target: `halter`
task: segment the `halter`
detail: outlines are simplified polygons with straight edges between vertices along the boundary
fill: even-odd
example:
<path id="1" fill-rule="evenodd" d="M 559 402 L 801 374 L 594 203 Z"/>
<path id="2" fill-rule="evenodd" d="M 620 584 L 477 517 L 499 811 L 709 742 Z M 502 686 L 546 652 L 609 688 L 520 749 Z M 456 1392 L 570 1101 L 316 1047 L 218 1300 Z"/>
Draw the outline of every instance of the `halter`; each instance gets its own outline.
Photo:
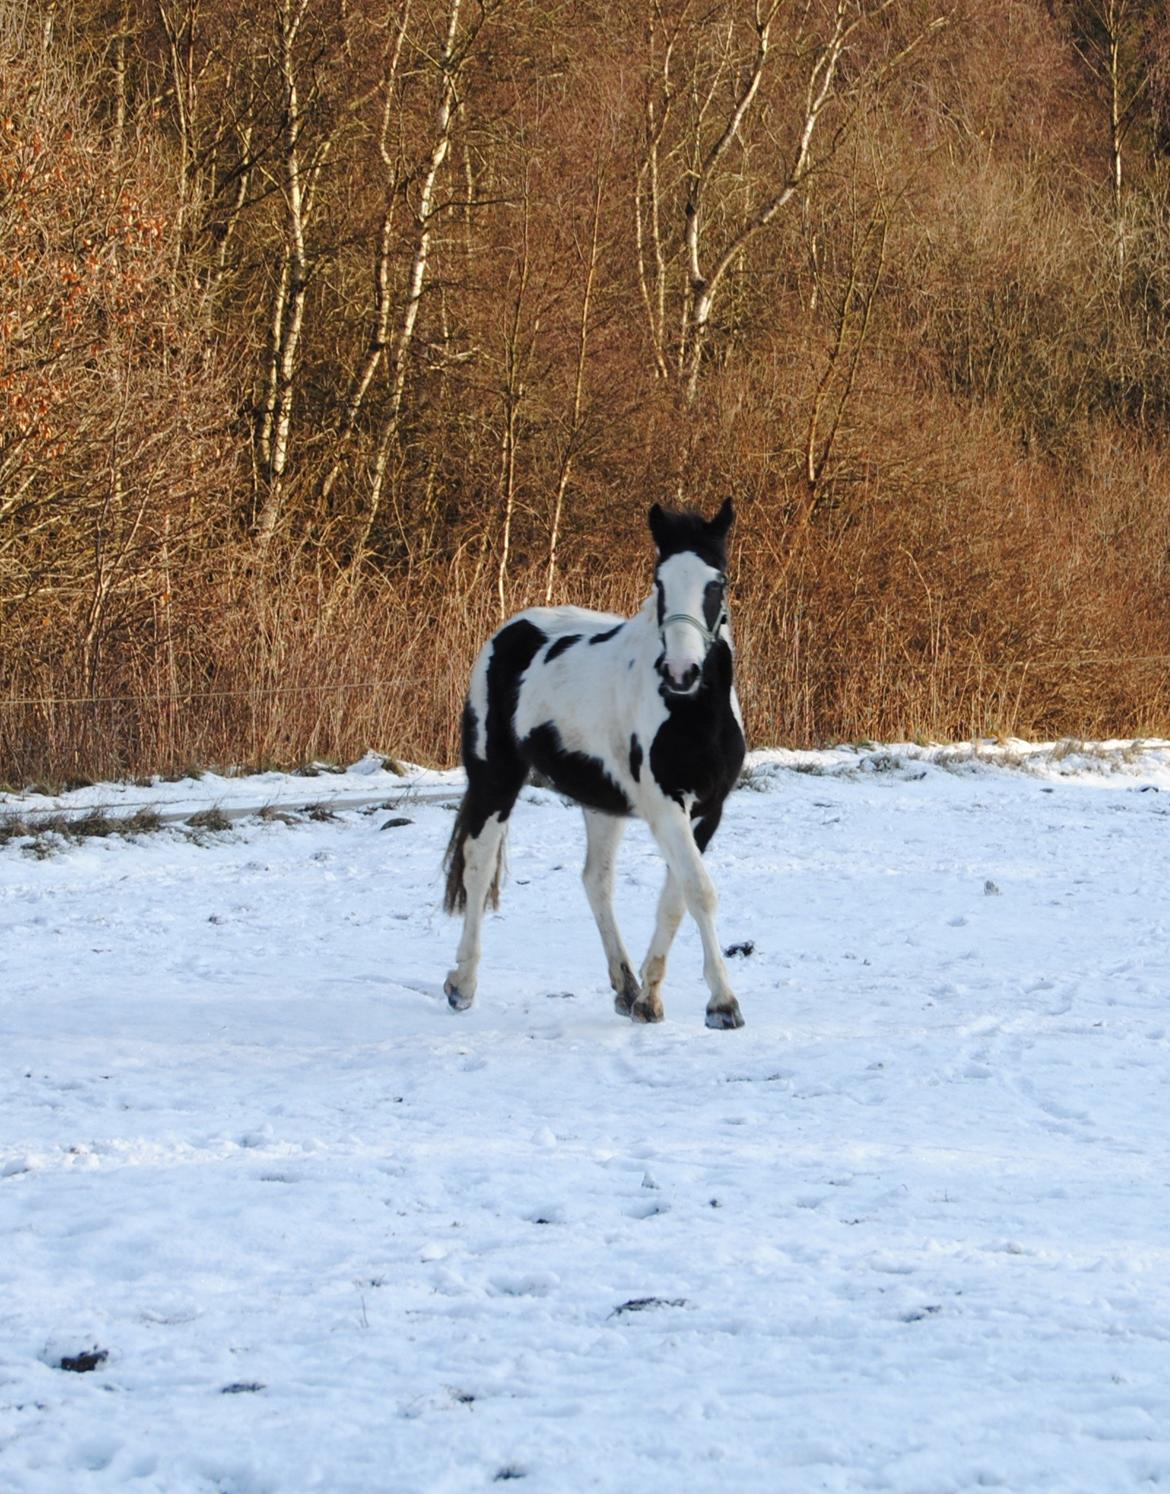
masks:
<path id="1" fill-rule="evenodd" d="M 725 603 L 723 603 L 713 629 L 708 629 L 704 622 L 689 614 L 681 613 L 673 613 L 664 618 L 659 627 L 660 636 L 665 640 L 665 631 L 668 626 L 675 622 L 688 623 L 697 630 L 703 638 L 708 650 L 712 647 L 722 626 L 728 621 L 728 611 Z"/>

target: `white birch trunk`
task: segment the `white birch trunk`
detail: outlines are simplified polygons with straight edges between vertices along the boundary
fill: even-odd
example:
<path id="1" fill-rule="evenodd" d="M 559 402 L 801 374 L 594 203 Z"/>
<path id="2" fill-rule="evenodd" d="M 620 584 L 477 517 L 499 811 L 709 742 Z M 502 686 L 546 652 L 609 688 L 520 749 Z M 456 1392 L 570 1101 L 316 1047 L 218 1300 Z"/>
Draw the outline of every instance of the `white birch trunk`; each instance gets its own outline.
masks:
<path id="1" fill-rule="evenodd" d="M 359 550 L 364 552 L 381 506 L 390 455 L 398 433 L 411 350 L 429 263 L 436 183 L 449 152 L 457 101 L 458 68 L 455 64 L 455 49 L 462 0 L 450 0 L 445 38 L 440 60 L 440 85 L 432 147 L 423 178 L 415 217 L 416 237 L 401 319 L 391 352 L 389 376 L 390 388 L 389 402 L 374 459 L 367 517 Z"/>

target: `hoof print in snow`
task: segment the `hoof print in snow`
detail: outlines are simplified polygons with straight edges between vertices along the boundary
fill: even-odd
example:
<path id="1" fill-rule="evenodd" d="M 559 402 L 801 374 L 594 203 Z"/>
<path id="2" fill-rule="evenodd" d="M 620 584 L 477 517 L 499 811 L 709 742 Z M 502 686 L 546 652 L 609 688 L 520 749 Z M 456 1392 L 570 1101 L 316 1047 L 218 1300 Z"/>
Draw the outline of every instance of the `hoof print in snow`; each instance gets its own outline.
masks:
<path id="1" fill-rule="evenodd" d="M 233 1395 L 257 1393 L 267 1388 L 263 1382 L 233 1382 L 222 1387 L 220 1393 L 226 1395 Z"/>
<path id="2" fill-rule="evenodd" d="M 741 957 L 749 957 L 754 953 L 755 945 L 753 940 L 747 940 L 732 944 L 725 948 L 724 953 L 726 958 Z"/>
<path id="3" fill-rule="evenodd" d="M 552 991 L 546 993 L 546 999 L 555 1000 L 570 1000 L 575 999 L 575 993 L 570 991 Z"/>
<path id="4" fill-rule="evenodd" d="M 105 1363 L 109 1356 L 107 1350 L 99 1348 L 95 1345 L 92 1350 L 84 1351 L 75 1356 L 63 1356 L 58 1365 L 63 1370 L 78 1373 L 84 1373 L 91 1372 Z"/>
<path id="5" fill-rule="evenodd" d="M 499 1469 L 494 1476 L 493 1482 L 501 1482 L 522 1479 L 527 1476 L 527 1471 L 514 1465 L 509 1465 Z"/>
<path id="6" fill-rule="evenodd" d="M 987 879 L 984 883 L 983 891 L 985 896 L 997 896 L 1001 895 L 1001 890 L 997 884 L 991 879 Z"/>
<path id="7" fill-rule="evenodd" d="M 381 830 L 409 826 L 414 822 L 409 818 L 400 816 L 395 816 L 385 821 L 380 827 Z"/>
<path id="8" fill-rule="evenodd" d="M 920 1322 L 941 1312 L 941 1305 L 931 1304 L 903 1313 L 900 1320 L 907 1323 Z"/>
<path id="9" fill-rule="evenodd" d="M 642 1298 L 630 1299 L 614 1309 L 610 1316 L 618 1316 L 669 1307 L 682 1308 L 690 1305 L 687 1298 L 664 1299 L 651 1296 Z"/>

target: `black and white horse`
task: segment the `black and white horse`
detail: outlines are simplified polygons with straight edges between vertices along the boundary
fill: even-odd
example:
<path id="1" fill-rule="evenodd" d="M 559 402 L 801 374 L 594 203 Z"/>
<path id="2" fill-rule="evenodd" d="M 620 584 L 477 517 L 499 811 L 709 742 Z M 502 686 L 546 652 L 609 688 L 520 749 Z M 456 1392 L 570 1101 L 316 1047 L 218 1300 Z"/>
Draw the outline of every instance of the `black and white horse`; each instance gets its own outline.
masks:
<path id="1" fill-rule="evenodd" d="M 446 909 L 465 912 L 462 936 L 445 988 L 452 1009 L 467 1009 L 475 995 L 485 906 L 497 904 L 507 821 L 519 791 L 532 770 L 583 807 L 588 841 L 583 883 L 603 941 L 617 1012 L 648 1023 L 664 1017 L 660 993 L 670 947 L 685 909 L 700 928 L 708 989 L 707 1026 L 742 1027 L 743 1017 L 730 985 L 715 926 L 716 893 L 701 856 L 720 822 L 724 799 L 736 781 L 746 749 L 733 677 L 733 654 L 727 605 L 726 542 L 734 514 L 728 500 L 714 519 L 652 507 L 648 522 L 657 550 L 654 590 L 632 619 L 567 606 L 524 610 L 504 624 L 484 646 L 474 666 L 462 720 L 462 752 L 469 783 L 446 854 Z M 653 938 L 636 980 L 611 909 L 616 853 L 628 816 L 646 820 L 667 864 Z"/>

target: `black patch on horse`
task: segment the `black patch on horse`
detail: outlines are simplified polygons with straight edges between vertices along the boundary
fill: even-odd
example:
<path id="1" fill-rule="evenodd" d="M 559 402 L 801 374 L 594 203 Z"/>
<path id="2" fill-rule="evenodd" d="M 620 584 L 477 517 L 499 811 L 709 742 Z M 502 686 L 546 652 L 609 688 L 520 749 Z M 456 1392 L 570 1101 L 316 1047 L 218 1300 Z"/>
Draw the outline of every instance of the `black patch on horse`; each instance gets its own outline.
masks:
<path id="1" fill-rule="evenodd" d="M 623 624 L 620 623 L 606 631 L 592 635 L 589 639 L 589 645 L 599 644 L 609 640 L 613 637 L 620 631 Z"/>
<path id="2" fill-rule="evenodd" d="M 522 749 L 531 767 L 545 776 L 557 790 L 583 806 L 616 816 L 629 816 L 632 812 L 632 807 L 624 792 L 608 773 L 600 760 L 585 753 L 566 749 L 556 725 L 551 722 L 545 722 L 531 731 L 523 740 Z"/>
<path id="3" fill-rule="evenodd" d="M 682 805 L 687 794 L 695 796 L 692 815 L 696 822 L 696 842 L 700 840 L 700 826 L 705 836 L 699 848 L 704 849 L 718 823 L 721 804 L 737 780 L 746 750 L 743 735 L 731 707 L 732 657 L 727 641 L 720 639 L 713 644 L 704 663 L 701 685 L 692 696 L 664 696 L 669 715 L 657 731 L 648 756 L 652 774 L 664 793 Z"/>
<path id="4" fill-rule="evenodd" d="M 444 860 L 446 875 L 444 906 L 450 912 L 466 907 L 466 896 L 463 880 L 465 863 L 464 846 L 468 838 L 477 839 L 493 813 L 506 821 L 527 775 L 527 767 L 516 742 L 513 723 L 522 676 L 548 637 L 529 620 L 521 618 L 506 625 L 494 638 L 486 678 L 488 702 L 483 757 L 474 750 L 479 719 L 469 700 L 465 703 L 462 718 L 462 754 L 469 784 L 458 811 Z M 499 863 L 487 897 L 492 906 L 498 905 L 500 869 Z"/>
<path id="5" fill-rule="evenodd" d="M 631 775 L 636 783 L 640 781 L 640 772 L 644 756 L 641 744 L 636 734 L 632 734 L 629 755 L 629 764 Z"/>
<path id="6" fill-rule="evenodd" d="M 726 584 L 723 579 L 709 581 L 704 588 L 703 615 L 707 628 L 712 632 L 716 631 L 723 615 Z"/>
<path id="7" fill-rule="evenodd" d="M 580 640 L 581 634 L 567 634 L 556 639 L 549 647 L 544 657 L 545 664 L 551 662 Z"/>
<path id="8" fill-rule="evenodd" d="M 721 820 L 723 807 L 721 802 L 710 805 L 701 812 L 699 817 L 694 819 L 693 828 L 693 833 L 695 841 L 700 853 L 704 853 Z"/>
<path id="9" fill-rule="evenodd" d="M 519 619 L 502 628 L 494 639 L 486 677 L 488 704 L 483 758 L 474 751 L 477 717 L 469 702 L 465 707 L 463 721 L 463 757 L 468 777 L 465 833 L 477 838 L 492 813 L 507 818 L 528 771 L 516 743 L 513 724 L 521 678 L 546 640 L 546 634 L 527 619 Z"/>

